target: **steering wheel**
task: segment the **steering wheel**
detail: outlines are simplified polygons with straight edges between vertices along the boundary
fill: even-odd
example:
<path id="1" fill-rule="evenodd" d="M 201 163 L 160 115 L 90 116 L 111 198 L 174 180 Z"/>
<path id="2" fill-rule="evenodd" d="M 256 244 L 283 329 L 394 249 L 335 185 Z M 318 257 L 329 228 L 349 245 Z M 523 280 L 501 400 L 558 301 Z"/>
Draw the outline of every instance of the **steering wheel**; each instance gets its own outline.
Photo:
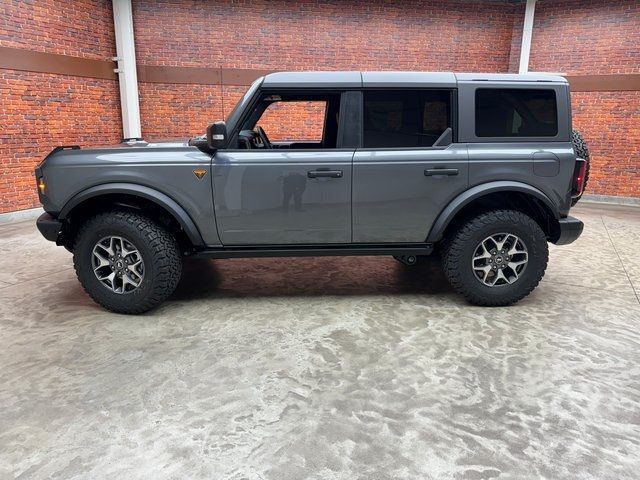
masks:
<path id="1" fill-rule="evenodd" d="M 261 126 L 256 126 L 256 129 L 261 141 L 266 149 L 272 149 L 273 147 L 268 138 L 264 130 Z"/>

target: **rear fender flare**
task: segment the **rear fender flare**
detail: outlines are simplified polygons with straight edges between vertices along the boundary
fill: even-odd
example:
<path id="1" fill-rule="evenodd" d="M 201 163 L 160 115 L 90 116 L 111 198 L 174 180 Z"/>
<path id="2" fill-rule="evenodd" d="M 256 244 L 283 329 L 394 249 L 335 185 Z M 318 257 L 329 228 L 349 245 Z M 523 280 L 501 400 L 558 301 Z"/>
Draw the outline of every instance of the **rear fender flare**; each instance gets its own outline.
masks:
<path id="1" fill-rule="evenodd" d="M 475 186 L 467 190 L 459 195 L 447 205 L 437 217 L 430 231 L 426 241 L 432 243 L 441 240 L 446 229 L 449 224 L 455 217 L 460 210 L 473 201 L 491 193 L 500 192 L 517 192 L 530 195 L 543 203 L 553 214 L 556 219 L 559 219 L 557 209 L 547 195 L 540 190 L 530 185 L 524 183 L 511 181 L 496 181 Z"/>

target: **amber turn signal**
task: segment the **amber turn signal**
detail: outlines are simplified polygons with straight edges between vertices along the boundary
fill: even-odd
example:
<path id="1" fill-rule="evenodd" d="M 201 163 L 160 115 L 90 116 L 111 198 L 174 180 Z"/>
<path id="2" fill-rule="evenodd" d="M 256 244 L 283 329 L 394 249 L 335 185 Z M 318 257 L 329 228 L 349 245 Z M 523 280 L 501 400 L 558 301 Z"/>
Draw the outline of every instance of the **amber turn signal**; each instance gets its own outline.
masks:
<path id="1" fill-rule="evenodd" d="M 40 194 L 44 195 L 45 193 L 46 186 L 43 178 L 39 178 L 37 184 Z"/>

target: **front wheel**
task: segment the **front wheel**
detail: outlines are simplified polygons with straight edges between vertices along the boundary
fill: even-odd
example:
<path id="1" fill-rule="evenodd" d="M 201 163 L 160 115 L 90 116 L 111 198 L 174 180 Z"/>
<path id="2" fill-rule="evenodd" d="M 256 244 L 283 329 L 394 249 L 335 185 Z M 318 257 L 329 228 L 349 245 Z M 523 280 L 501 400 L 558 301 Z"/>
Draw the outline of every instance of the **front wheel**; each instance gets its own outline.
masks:
<path id="1" fill-rule="evenodd" d="M 143 313 L 155 307 L 167 298 L 175 290 L 181 274 L 181 257 L 177 242 L 169 232 L 146 217 L 135 213 L 114 211 L 98 215 L 87 220 L 77 234 L 74 246 L 74 266 L 79 280 L 85 290 L 97 303 L 114 312 L 132 314 Z"/>
<path id="2" fill-rule="evenodd" d="M 548 247 L 545 234 L 537 223 L 530 217 L 518 211 L 508 210 L 498 210 L 481 214 L 462 225 L 453 235 L 445 247 L 443 258 L 443 271 L 454 288 L 473 304 L 483 306 L 503 306 L 513 304 L 526 296 L 538 285 L 544 274 L 548 260 Z"/>

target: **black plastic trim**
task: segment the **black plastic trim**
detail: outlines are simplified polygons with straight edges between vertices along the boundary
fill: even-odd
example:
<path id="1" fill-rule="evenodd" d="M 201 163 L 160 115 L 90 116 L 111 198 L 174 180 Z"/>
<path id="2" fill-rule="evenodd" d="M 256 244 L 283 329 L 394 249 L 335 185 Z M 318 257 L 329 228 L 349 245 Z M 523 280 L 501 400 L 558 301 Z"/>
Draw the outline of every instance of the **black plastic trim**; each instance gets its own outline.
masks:
<path id="1" fill-rule="evenodd" d="M 122 183 L 110 183 L 95 186 L 87 189 L 77 194 L 69 200 L 61 210 L 58 219 L 64 221 L 72 210 L 83 202 L 94 197 L 110 194 L 119 193 L 127 194 L 137 196 L 152 201 L 164 209 L 177 220 L 187 235 L 194 247 L 202 247 L 205 245 L 201 235 L 196 225 L 186 211 L 174 200 L 165 194 L 149 187 L 136 184 Z"/>
<path id="2" fill-rule="evenodd" d="M 282 246 L 266 245 L 257 247 L 251 246 L 239 246 L 215 248 L 211 248 L 197 252 L 193 257 L 212 258 L 244 258 L 267 257 L 293 257 L 316 256 L 356 256 L 403 255 L 430 255 L 433 251 L 432 244 L 342 244 L 320 245 L 292 245 Z"/>
<path id="3" fill-rule="evenodd" d="M 583 231 L 584 226 L 583 222 L 573 217 L 569 216 L 559 220 L 559 232 L 560 230 L 559 238 L 552 243 L 558 245 L 566 245 L 572 243 L 580 236 Z"/>
<path id="4" fill-rule="evenodd" d="M 496 181 L 474 186 L 459 195 L 450 202 L 441 212 L 434 223 L 426 240 L 427 242 L 432 243 L 441 240 L 444 232 L 446 228 L 460 210 L 472 201 L 494 192 L 518 192 L 528 194 L 541 201 L 552 212 L 557 220 L 559 215 L 557 209 L 552 202 L 543 192 L 532 186 L 524 183 L 511 181 Z"/>
<path id="5" fill-rule="evenodd" d="M 61 232 L 62 228 L 62 222 L 55 218 L 50 214 L 45 212 L 39 216 L 36 222 L 36 226 L 45 239 L 51 241 L 56 242 Z"/>

